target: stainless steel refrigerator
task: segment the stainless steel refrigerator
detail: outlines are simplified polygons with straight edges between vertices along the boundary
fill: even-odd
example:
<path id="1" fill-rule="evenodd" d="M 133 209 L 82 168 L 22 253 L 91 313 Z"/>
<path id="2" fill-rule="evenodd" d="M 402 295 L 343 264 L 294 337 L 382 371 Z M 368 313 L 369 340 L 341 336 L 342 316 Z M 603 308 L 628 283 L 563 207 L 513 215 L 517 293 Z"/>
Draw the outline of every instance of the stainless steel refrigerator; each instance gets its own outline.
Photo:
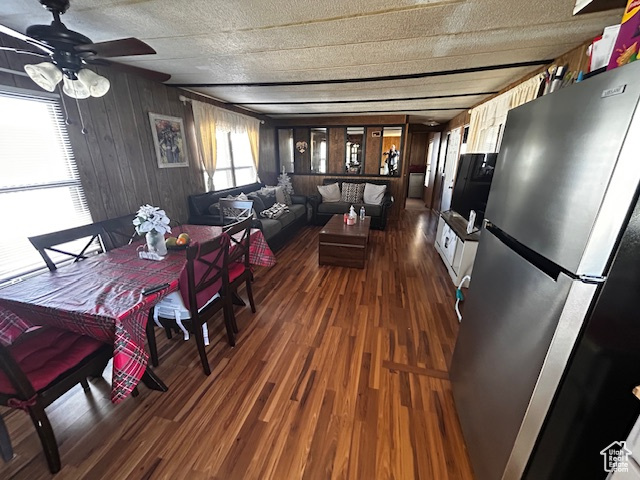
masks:
<path id="1" fill-rule="evenodd" d="M 573 479 L 606 478 L 601 450 L 614 441 L 624 441 L 640 411 L 640 403 L 630 392 L 640 381 L 640 210 L 638 200 L 640 177 L 640 60 L 546 96 L 509 112 L 488 202 L 483 229 L 450 372 L 455 403 L 476 477 L 480 480 L 519 479 Z"/>

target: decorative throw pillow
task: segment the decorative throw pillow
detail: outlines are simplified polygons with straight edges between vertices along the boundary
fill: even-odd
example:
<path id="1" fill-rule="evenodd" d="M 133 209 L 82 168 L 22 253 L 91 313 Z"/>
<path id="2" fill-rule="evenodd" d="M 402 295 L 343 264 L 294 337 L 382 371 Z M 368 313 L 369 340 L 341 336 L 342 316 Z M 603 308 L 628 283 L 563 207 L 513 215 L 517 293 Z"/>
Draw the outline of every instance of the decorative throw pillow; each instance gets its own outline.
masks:
<path id="1" fill-rule="evenodd" d="M 252 192 L 252 194 L 257 195 L 261 199 L 263 203 L 265 208 L 269 208 L 276 203 L 275 188 L 273 187 L 263 187 L 256 191 Z"/>
<path id="2" fill-rule="evenodd" d="M 208 209 L 209 214 L 214 216 L 219 217 L 220 215 L 220 207 L 219 202 L 217 202 L 212 204 L 211 204 Z"/>
<path id="3" fill-rule="evenodd" d="M 322 201 L 326 203 L 333 203 L 341 201 L 340 190 L 338 183 L 335 183 L 327 185 L 321 186 L 317 186 L 318 191 L 322 197 Z"/>
<path id="4" fill-rule="evenodd" d="M 261 212 L 261 216 L 272 219 L 277 219 L 285 213 L 289 211 L 288 205 L 281 203 L 276 203 L 271 207 Z"/>
<path id="5" fill-rule="evenodd" d="M 363 200 L 365 204 L 381 205 L 386 191 L 387 185 L 377 185 L 369 183 L 366 183 L 364 189 Z"/>
<path id="6" fill-rule="evenodd" d="M 261 189 L 261 191 L 271 195 L 271 193 L 275 195 L 276 202 L 289 205 L 291 204 L 290 194 L 286 193 L 282 186 L 266 186 Z"/>
<path id="7" fill-rule="evenodd" d="M 257 195 L 262 201 L 265 208 L 266 209 L 267 209 L 274 205 L 276 202 L 275 192 L 272 192 L 272 194 L 261 193 L 257 193 Z"/>
<path id="8" fill-rule="evenodd" d="M 260 214 L 266 208 L 263 202 L 261 197 L 256 193 L 255 192 L 251 192 L 251 193 L 247 195 L 249 199 L 253 201 L 254 203 L 254 211 L 258 214 Z"/>
<path id="9" fill-rule="evenodd" d="M 342 183 L 342 193 L 341 197 L 342 201 L 353 204 L 358 203 L 362 203 L 365 186 L 364 184 L 348 183 Z"/>

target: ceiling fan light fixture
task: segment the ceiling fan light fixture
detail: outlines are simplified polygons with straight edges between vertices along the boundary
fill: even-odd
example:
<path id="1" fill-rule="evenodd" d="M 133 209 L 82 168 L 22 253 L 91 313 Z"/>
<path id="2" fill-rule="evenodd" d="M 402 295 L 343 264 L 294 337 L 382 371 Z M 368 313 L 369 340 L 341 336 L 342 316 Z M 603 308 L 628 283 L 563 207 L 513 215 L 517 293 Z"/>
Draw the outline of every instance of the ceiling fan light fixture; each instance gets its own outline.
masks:
<path id="1" fill-rule="evenodd" d="M 96 97 L 101 97 L 109 91 L 110 87 L 110 83 L 108 79 L 86 68 L 80 70 L 77 74 L 78 81 L 82 83 L 88 90 L 91 96 Z"/>
<path id="2" fill-rule="evenodd" d="M 63 73 L 55 64 L 48 62 L 44 62 L 36 65 L 25 65 L 24 69 L 29 76 L 35 83 L 46 91 L 53 92 L 58 84 L 63 78 Z"/>
<path id="3" fill-rule="evenodd" d="M 90 90 L 79 80 L 75 79 L 71 79 L 64 75 L 63 82 L 63 92 L 68 96 L 72 98 L 79 99 L 85 99 L 91 96 Z"/>

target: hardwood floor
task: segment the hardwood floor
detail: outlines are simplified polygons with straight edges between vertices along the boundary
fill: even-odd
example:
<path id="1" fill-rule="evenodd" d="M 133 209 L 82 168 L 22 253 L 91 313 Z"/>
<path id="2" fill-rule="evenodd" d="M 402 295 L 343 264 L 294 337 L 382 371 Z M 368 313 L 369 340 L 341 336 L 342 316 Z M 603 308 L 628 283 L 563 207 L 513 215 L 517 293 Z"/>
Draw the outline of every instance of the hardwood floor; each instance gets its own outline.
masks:
<path id="1" fill-rule="evenodd" d="M 56 479 L 284 479 L 472 479 L 472 475 L 452 397 L 447 372 L 458 326 L 453 307 L 455 290 L 432 244 L 436 221 L 425 211 L 406 211 L 383 232 L 371 231 L 369 258 L 365 270 L 317 266 L 317 238 L 320 227 L 309 227 L 279 253 L 276 267 L 257 269 L 254 291 L 258 311 L 252 315 L 248 307 L 235 310 L 240 330 L 236 348 L 228 347 L 221 322 L 210 327 L 211 343 L 208 352 L 213 374 L 203 376 L 194 341 L 185 342 L 176 335 L 170 341 L 158 330 L 160 365 L 156 370 L 171 390 L 163 394 L 140 387 L 140 395 L 114 407 L 109 401 L 109 366 L 103 379 L 91 381 L 91 393 L 85 394 L 79 385 L 47 410 L 60 446 L 63 468 Z M 1 409 L 13 440 L 16 456 L 10 463 L 0 465 L 0 478 L 51 478 L 29 417 L 20 411 Z"/>

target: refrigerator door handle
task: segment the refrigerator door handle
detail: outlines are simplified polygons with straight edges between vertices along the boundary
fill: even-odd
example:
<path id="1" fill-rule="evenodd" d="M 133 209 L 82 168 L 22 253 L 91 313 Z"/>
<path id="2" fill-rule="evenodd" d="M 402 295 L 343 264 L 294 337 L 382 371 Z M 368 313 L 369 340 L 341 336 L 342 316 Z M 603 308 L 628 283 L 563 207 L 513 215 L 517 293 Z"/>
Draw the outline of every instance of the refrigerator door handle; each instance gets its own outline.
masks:
<path id="1" fill-rule="evenodd" d="M 529 248 L 502 230 L 490 221 L 485 221 L 485 230 L 492 234 L 498 240 L 519 256 L 555 281 L 557 281 L 560 273 L 566 273 L 572 278 L 570 272 L 566 272 L 558 265 Z"/>
<path id="2" fill-rule="evenodd" d="M 578 275 L 562 270 L 561 273 L 563 273 L 573 280 L 576 280 L 586 284 L 595 285 L 603 284 L 607 280 L 607 276 L 590 275 L 586 274 Z"/>
<path id="3" fill-rule="evenodd" d="M 580 275 L 576 278 L 584 283 L 589 284 L 600 284 L 604 283 L 607 279 L 607 277 L 605 276 L 589 275 Z"/>

